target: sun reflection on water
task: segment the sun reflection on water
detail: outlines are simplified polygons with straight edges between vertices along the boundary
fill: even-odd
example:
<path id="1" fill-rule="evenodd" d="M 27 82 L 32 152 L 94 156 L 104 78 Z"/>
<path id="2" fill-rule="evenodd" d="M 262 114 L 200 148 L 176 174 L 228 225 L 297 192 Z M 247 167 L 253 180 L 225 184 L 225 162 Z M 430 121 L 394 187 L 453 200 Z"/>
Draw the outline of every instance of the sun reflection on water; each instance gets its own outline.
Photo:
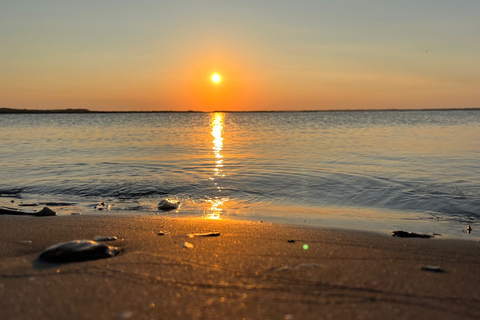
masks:
<path id="1" fill-rule="evenodd" d="M 205 210 L 203 217 L 207 219 L 220 219 L 220 217 L 224 212 L 222 207 L 227 200 L 228 202 L 228 197 L 224 197 L 220 196 L 222 189 L 218 182 L 220 178 L 226 176 L 223 172 L 224 167 L 223 162 L 224 161 L 222 153 L 223 147 L 223 139 L 224 113 L 213 113 L 210 125 L 211 127 L 211 134 L 213 137 L 213 147 L 212 147 L 215 159 L 215 164 L 214 169 L 213 176 L 208 179 L 214 181 L 217 190 L 219 194 L 213 198 L 208 200 L 211 204 L 209 209 Z"/>

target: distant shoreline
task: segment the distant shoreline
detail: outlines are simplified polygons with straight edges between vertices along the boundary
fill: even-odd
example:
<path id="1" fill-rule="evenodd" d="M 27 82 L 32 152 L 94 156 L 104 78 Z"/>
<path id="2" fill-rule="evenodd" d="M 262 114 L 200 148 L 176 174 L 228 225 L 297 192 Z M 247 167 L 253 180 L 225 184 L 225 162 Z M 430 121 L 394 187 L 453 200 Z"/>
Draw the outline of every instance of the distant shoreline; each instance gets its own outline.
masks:
<path id="1" fill-rule="evenodd" d="M 216 112 L 229 113 L 282 113 L 315 112 L 390 112 L 394 111 L 396 112 L 419 111 L 478 111 L 480 108 L 446 108 L 424 109 L 394 109 L 396 108 L 388 109 L 337 109 L 315 110 L 269 110 L 247 111 L 229 111 L 225 110 L 207 111 L 195 111 L 191 110 L 185 111 L 175 111 L 171 110 L 155 111 L 101 111 L 85 109 L 27 109 L 5 108 L 0 108 L 0 114 L 90 114 L 105 113 L 109 114 L 116 113 L 212 113 Z"/>

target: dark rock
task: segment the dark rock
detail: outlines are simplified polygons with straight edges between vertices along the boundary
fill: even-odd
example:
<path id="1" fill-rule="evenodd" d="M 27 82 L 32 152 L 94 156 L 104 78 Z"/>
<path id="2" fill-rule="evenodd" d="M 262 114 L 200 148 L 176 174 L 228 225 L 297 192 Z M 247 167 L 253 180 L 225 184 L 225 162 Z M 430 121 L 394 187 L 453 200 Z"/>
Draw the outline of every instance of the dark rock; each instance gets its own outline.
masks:
<path id="1" fill-rule="evenodd" d="M 295 240 L 287 240 L 288 243 L 295 243 Z"/>
<path id="2" fill-rule="evenodd" d="M 432 235 L 424 234 L 419 234 L 411 232 L 401 231 L 392 231 L 392 236 L 397 237 L 417 238 L 429 238 L 433 237 Z"/>
<path id="3" fill-rule="evenodd" d="M 158 203 L 157 208 L 163 211 L 169 211 L 174 210 L 178 208 L 180 204 L 180 202 L 173 202 L 166 199 L 163 199 Z"/>
<path id="4" fill-rule="evenodd" d="M 47 207 L 45 207 L 42 209 L 38 211 L 25 211 L 19 210 L 14 208 L 0 207 L 0 214 L 19 215 L 23 215 L 44 216 L 55 216 L 56 212 Z"/>
<path id="5" fill-rule="evenodd" d="M 60 263 L 93 260 L 113 257 L 117 255 L 121 252 L 120 248 L 109 246 L 99 242 L 88 240 L 74 240 L 76 241 L 65 242 L 54 245 L 46 249 L 38 256 L 38 260 L 46 262 Z"/>
<path id="6" fill-rule="evenodd" d="M 43 209 L 34 213 L 35 216 L 55 216 L 56 214 L 56 212 L 47 207 L 44 207 Z"/>

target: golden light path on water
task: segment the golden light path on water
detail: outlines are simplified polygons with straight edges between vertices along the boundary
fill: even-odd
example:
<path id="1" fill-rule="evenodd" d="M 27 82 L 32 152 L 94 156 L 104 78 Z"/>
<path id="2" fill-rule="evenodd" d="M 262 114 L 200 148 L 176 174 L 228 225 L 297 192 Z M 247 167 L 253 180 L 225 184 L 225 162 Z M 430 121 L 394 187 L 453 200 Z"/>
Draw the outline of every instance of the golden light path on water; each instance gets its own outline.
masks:
<path id="1" fill-rule="evenodd" d="M 212 147 L 215 159 L 215 163 L 213 176 L 208 179 L 214 181 L 216 187 L 219 195 L 209 200 L 211 203 L 211 207 L 204 212 L 204 218 L 209 219 L 219 219 L 223 211 L 222 205 L 227 201 L 228 201 L 228 197 L 224 197 L 220 196 L 221 191 L 222 187 L 218 185 L 219 178 L 224 177 L 223 168 L 224 167 L 223 162 L 224 161 L 222 153 L 223 147 L 223 139 L 224 113 L 213 113 L 210 124 L 211 128 L 211 134 L 213 137 L 213 147 Z"/>

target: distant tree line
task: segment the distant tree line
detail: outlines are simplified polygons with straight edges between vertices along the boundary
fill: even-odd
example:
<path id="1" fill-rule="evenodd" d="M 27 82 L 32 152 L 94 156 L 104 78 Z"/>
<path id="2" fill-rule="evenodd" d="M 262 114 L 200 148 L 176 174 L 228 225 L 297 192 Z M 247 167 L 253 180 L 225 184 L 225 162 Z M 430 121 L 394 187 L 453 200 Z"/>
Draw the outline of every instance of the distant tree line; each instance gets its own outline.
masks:
<path id="1" fill-rule="evenodd" d="M 91 111 L 87 109 L 53 109 L 49 110 L 41 109 L 25 109 L 5 108 L 0 108 L 0 113 L 90 113 Z"/>
<path id="2" fill-rule="evenodd" d="M 144 111 L 94 111 L 87 109 L 29 109 L 0 108 L 0 114 L 44 114 L 65 113 L 63 114 L 72 113 L 70 114 L 79 113 L 205 113 L 202 111 L 195 111 L 191 110 L 185 111 L 160 110 Z M 474 111 L 480 110 L 480 108 L 453 108 L 431 109 L 337 109 L 315 110 L 276 110 L 240 111 L 221 110 L 213 111 L 211 112 L 236 113 L 278 113 L 301 112 L 372 112 L 405 111 L 449 111 L 453 110 Z"/>

